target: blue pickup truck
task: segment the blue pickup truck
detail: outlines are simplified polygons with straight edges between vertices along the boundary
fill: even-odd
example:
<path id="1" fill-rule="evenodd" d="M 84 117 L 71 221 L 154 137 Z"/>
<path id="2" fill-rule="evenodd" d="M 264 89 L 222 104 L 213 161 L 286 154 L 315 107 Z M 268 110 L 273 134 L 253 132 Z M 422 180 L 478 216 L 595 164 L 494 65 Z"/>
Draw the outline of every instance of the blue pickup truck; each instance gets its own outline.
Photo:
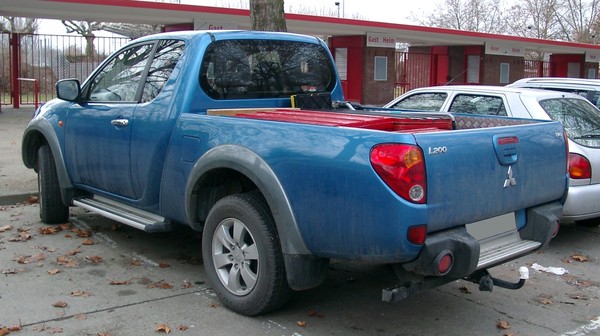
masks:
<path id="1" fill-rule="evenodd" d="M 183 224 L 202 233 L 202 252 L 206 276 L 223 304 L 242 315 L 257 315 L 282 307 L 293 290 L 311 289 L 324 281 L 330 260 L 343 260 L 392 265 L 399 278 L 397 287 L 383 289 L 383 300 L 396 301 L 421 290 L 463 278 L 479 283 L 482 289 L 491 290 L 493 284 L 508 288 L 523 285 L 491 277 L 486 269 L 543 248 L 557 232 L 568 179 L 566 139 L 560 122 L 495 117 L 457 116 L 440 113 L 399 113 L 383 109 L 367 109 L 345 101 L 333 59 L 325 43 L 317 38 L 295 34 L 239 31 L 199 31 L 156 34 L 132 41 L 105 60 L 82 84 L 73 78 L 57 82 L 57 98 L 46 103 L 36 113 L 24 132 L 22 147 L 23 164 L 39 173 L 40 219 L 47 224 L 67 222 L 70 206 L 78 206 L 148 232 L 166 231 Z"/>

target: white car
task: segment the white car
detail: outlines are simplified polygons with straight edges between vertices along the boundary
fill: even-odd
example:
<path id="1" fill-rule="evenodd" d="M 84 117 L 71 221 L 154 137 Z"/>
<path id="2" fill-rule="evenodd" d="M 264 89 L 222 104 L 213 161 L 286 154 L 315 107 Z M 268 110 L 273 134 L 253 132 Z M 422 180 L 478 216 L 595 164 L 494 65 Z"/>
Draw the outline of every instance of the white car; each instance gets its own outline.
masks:
<path id="1" fill-rule="evenodd" d="M 507 116 L 514 117 L 557 120 L 563 123 L 569 139 L 569 170 L 570 176 L 568 193 L 564 207 L 562 221 L 567 222 L 574 221 L 581 225 L 594 226 L 600 225 L 600 111 L 585 98 L 575 94 L 555 91 L 524 88 L 490 86 L 459 85 L 455 86 L 439 86 L 414 89 L 400 96 L 383 107 L 409 111 L 438 111 L 442 112 Z"/>

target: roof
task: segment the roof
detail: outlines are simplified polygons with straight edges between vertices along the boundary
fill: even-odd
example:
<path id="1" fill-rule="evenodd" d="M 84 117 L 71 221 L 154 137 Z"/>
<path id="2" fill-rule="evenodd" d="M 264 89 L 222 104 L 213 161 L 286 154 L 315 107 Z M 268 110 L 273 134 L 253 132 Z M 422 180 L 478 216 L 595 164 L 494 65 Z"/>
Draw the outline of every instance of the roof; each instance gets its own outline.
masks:
<path id="1" fill-rule="evenodd" d="M 499 86 L 483 85 L 448 85 L 444 86 L 436 86 L 416 88 L 407 92 L 406 94 L 410 94 L 423 91 L 428 92 L 446 92 L 455 91 L 475 93 L 480 93 L 499 94 L 503 93 L 524 95 L 529 96 L 533 96 L 541 98 L 549 98 L 563 96 L 567 95 L 573 97 L 582 98 L 576 95 L 563 92 L 520 87 Z"/>
<path id="2" fill-rule="evenodd" d="M 54 19 L 90 20 L 94 21 L 157 24 L 179 24 L 194 23 L 197 27 L 204 22 L 219 22 L 225 25 L 236 26 L 240 29 L 250 29 L 249 10 L 155 2 L 123 0 L 2 0 L 0 15 Z M 472 32 L 440 28 L 330 17 L 285 13 L 288 31 L 301 34 L 334 36 L 355 35 L 364 35 L 368 33 L 389 34 L 397 38 L 397 42 L 405 42 L 415 46 L 483 45 L 487 43 L 502 43 L 518 48 L 546 53 L 573 54 L 589 54 L 600 55 L 600 46 L 587 44 L 527 38 L 505 35 Z"/>

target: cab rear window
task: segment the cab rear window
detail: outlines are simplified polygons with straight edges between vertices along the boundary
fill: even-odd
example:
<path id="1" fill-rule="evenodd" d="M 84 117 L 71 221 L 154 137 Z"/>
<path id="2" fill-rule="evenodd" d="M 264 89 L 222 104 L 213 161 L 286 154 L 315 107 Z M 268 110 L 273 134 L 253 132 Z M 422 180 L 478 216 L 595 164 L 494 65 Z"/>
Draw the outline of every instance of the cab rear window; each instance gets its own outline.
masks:
<path id="1" fill-rule="evenodd" d="M 280 98 L 302 93 L 316 93 L 331 92 L 335 84 L 335 71 L 329 55 L 323 47 L 317 44 L 290 41 L 260 40 L 226 40 L 214 42 L 208 47 L 203 60 L 200 73 L 200 84 L 204 92 L 211 98 L 220 100 L 233 99 Z"/>

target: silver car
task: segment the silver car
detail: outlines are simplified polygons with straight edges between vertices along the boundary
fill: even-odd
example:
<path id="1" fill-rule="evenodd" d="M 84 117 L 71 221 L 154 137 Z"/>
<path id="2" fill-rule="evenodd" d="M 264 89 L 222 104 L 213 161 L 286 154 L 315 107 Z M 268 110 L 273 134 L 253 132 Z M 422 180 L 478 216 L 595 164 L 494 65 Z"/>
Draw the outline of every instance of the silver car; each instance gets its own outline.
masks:
<path id="1" fill-rule="evenodd" d="M 455 86 L 441 86 L 418 88 L 405 93 L 384 106 L 390 108 L 411 111 L 434 111 L 486 115 L 497 115 L 514 117 L 557 120 L 563 123 L 569 139 L 569 168 L 570 178 L 568 195 L 564 206 L 563 221 L 568 222 L 574 221 L 580 225 L 595 226 L 600 225 L 600 111 L 586 99 L 576 94 L 555 91 L 524 88 L 489 86 L 459 85 Z"/>

